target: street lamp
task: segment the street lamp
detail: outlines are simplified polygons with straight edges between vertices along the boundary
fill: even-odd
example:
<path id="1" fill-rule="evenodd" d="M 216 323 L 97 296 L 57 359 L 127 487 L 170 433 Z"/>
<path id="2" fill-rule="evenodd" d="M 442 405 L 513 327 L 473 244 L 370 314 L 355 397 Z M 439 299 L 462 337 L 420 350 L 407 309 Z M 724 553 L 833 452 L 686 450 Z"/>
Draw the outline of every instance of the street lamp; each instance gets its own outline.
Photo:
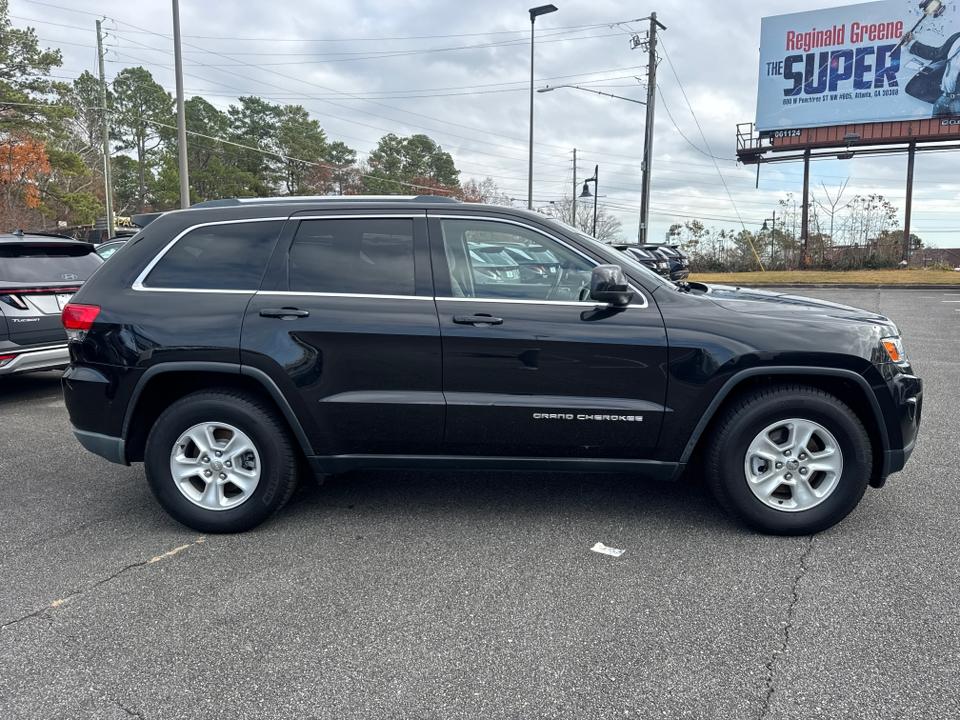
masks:
<path id="1" fill-rule="evenodd" d="M 528 209 L 533 210 L 533 156 L 534 134 L 534 35 L 535 21 L 538 16 L 554 12 L 558 10 L 556 6 L 549 4 L 529 9 L 531 25 L 530 102 L 529 154 L 528 181 Z"/>
<path id="2" fill-rule="evenodd" d="M 776 214 L 774 210 L 772 213 L 772 218 L 765 219 L 762 226 L 761 231 L 766 231 L 770 230 L 775 231 L 775 222 Z M 767 222 L 772 222 L 772 227 L 768 228 Z"/>
<path id="3" fill-rule="evenodd" d="M 579 198 L 583 199 L 591 197 L 591 193 L 587 183 L 594 182 L 594 192 L 593 196 L 594 200 L 593 223 L 593 229 L 592 234 L 595 239 L 596 237 L 597 209 L 597 204 L 598 188 L 597 184 L 598 180 L 598 165 L 597 165 L 593 176 L 585 180 L 582 191 Z"/>
<path id="4" fill-rule="evenodd" d="M 536 90 L 539 93 L 543 93 L 552 91 L 561 88 L 570 88 L 615 98 L 643 105 L 648 104 L 645 102 L 617 95 L 602 92 L 588 88 L 584 88 L 576 85 L 564 84 L 565 85 L 549 86 Z"/>
<path id="5" fill-rule="evenodd" d="M 771 252 L 770 261 L 773 262 L 774 258 L 774 252 L 776 213 L 774 210 L 772 213 L 772 218 L 765 219 L 762 226 L 761 232 L 771 230 Z M 767 224 L 768 220 L 772 223 L 771 227 L 769 229 Z"/>

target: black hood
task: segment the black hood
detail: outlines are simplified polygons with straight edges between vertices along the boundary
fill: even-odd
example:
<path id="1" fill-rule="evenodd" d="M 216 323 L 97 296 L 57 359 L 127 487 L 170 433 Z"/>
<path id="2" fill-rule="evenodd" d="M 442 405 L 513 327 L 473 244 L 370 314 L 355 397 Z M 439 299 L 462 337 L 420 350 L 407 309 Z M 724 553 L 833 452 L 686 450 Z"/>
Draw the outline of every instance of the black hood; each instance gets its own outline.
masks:
<path id="1" fill-rule="evenodd" d="M 708 285 L 706 296 L 717 305 L 727 310 L 740 313 L 776 316 L 788 314 L 811 319 L 819 316 L 825 319 L 851 320 L 889 327 L 896 330 L 894 323 L 884 316 L 861 309 L 827 301 L 792 294 L 722 285 Z"/>

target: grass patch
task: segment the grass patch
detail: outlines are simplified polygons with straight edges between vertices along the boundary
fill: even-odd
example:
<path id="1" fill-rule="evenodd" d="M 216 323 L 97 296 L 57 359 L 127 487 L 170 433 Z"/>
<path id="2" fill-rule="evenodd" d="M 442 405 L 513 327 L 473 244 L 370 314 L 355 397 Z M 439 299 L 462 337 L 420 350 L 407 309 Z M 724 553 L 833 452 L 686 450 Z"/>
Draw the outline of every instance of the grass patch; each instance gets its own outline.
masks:
<path id="1" fill-rule="evenodd" d="M 741 285 L 786 284 L 825 284 L 902 285 L 960 285 L 960 272 L 939 270 L 907 269 L 909 270 L 865 270 L 841 272 L 835 271 L 790 271 L 727 273 L 692 273 L 689 279 L 698 282 Z"/>

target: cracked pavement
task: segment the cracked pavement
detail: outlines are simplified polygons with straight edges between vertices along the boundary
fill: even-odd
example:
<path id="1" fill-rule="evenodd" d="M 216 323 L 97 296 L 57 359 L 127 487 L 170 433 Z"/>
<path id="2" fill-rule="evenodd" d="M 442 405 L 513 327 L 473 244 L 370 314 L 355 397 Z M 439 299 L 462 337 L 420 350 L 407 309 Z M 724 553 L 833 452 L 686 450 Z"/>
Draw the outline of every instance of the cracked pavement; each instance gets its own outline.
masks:
<path id="1" fill-rule="evenodd" d="M 960 572 L 956 515 L 959 476 L 953 461 L 960 422 L 960 314 L 941 289 L 910 290 L 809 289 L 806 294 L 883 312 L 900 324 L 909 354 L 926 383 L 920 443 L 910 464 L 881 490 L 869 490 L 857 510 L 839 526 L 812 538 L 772 538 L 753 534 L 722 513 L 701 482 L 661 484 L 620 476 L 363 471 L 302 489 L 279 515 L 253 533 L 202 537 L 169 519 L 151 497 L 140 466 L 118 467 L 85 452 L 71 436 L 55 372 L 4 380 L 0 387 L 0 623 L 0 718 L 217 718 L 759 718 L 943 718 L 960 716 Z M 618 559 L 589 551 L 596 541 L 627 551 Z"/>

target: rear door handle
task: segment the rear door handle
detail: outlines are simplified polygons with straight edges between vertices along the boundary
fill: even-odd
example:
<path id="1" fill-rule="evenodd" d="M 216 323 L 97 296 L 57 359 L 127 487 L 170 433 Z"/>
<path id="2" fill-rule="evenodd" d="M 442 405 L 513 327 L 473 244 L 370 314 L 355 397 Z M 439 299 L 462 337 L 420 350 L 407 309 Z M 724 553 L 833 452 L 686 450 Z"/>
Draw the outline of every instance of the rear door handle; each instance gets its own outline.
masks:
<path id="1" fill-rule="evenodd" d="M 264 308 L 259 311 L 259 315 L 262 317 L 288 319 L 293 319 L 307 317 L 309 316 L 309 311 L 301 310 L 294 308 L 281 308 L 277 309 L 273 308 Z"/>
<path id="2" fill-rule="evenodd" d="M 494 317 L 487 315 L 479 314 L 477 315 L 459 315 L 453 317 L 453 322 L 457 324 L 485 325 L 486 326 L 503 324 L 503 318 Z"/>

